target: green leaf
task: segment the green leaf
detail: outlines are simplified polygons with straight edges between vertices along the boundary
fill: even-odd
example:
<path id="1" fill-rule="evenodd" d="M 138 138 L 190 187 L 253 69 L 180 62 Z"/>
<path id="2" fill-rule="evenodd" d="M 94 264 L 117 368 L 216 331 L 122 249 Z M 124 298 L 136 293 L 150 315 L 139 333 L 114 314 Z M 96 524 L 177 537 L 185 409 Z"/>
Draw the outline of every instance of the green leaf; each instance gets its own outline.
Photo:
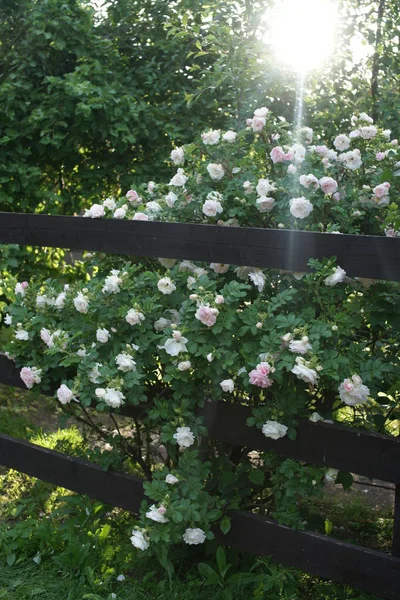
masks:
<path id="1" fill-rule="evenodd" d="M 251 482 L 257 485 L 262 485 L 264 482 L 265 478 L 265 474 L 262 470 L 258 469 L 252 469 L 249 474 L 249 478 Z"/>
<path id="2" fill-rule="evenodd" d="M 220 577 L 218 573 L 209 565 L 205 563 L 199 563 L 198 566 L 198 570 L 201 576 L 202 575 L 206 580 L 206 584 L 210 585 L 214 585 L 220 582 Z"/>
<path id="3" fill-rule="evenodd" d="M 222 546 L 218 546 L 216 553 L 216 559 L 220 575 L 223 576 L 221 575 L 225 572 L 226 566 L 226 555 L 224 550 Z"/>
<path id="4" fill-rule="evenodd" d="M 231 521 L 229 517 L 225 516 L 224 516 L 221 521 L 220 524 L 220 528 L 223 534 L 225 535 L 230 531 L 231 527 Z"/>
<path id="5" fill-rule="evenodd" d="M 335 480 L 335 484 L 342 484 L 344 490 L 350 489 L 353 483 L 354 479 L 351 473 L 340 471 L 339 472 Z"/>
<path id="6" fill-rule="evenodd" d="M 13 566 L 16 560 L 16 556 L 14 553 L 7 556 L 7 563 L 9 567 Z"/>

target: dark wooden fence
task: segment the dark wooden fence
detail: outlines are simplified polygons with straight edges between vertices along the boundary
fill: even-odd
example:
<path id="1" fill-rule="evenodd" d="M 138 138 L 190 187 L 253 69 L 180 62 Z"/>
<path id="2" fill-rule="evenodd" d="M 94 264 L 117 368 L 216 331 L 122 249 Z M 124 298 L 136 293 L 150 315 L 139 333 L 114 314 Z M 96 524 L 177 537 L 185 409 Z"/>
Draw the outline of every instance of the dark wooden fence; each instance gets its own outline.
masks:
<path id="1" fill-rule="evenodd" d="M 317 465 L 323 465 L 395 483 L 396 493 L 392 553 L 386 554 L 310 532 L 299 532 L 280 525 L 270 519 L 239 511 L 232 513 L 232 530 L 224 537 L 216 526 L 215 533 L 221 543 L 261 555 L 270 555 L 281 563 L 301 569 L 311 574 L 349 585 L 390 600 L 398 600 L 400 596 L 400 440 L 344 426 L 306 422 L 300 424 L 297 440 L 293 442 L 285 438 L 275 441 L 267 439 L 257 430 L 246 426 L 248 407 L 210 401 L 206 406 L 204 414 L 209 435 L 223 441 L 259 451 L 272 450 L 281 455 Z M 335 256 L 348 275 L 400 281 L 400 240 L 369 236 L 335 235 L 304 232 L 222 227 L 201 225 L 86 219 L 78 217 L 58 217 L 39 215 L 0 213 L 0 243 L 67 248 L 75 250 L 92 250 L 119 254 L 186 259 L 298 271 L 308 271 L 308 259 Z M 141 479 L 121 473 L 104 472 L 96 465 L 0 433 L 0 464 L 136 513 L 144 496 Z M 0 355 L 0 383 L 23 388 L 19 375 L 12 362 Z M 127 416 L 137 412 L 137 408 L 125 406 L 123 412 Z"/>

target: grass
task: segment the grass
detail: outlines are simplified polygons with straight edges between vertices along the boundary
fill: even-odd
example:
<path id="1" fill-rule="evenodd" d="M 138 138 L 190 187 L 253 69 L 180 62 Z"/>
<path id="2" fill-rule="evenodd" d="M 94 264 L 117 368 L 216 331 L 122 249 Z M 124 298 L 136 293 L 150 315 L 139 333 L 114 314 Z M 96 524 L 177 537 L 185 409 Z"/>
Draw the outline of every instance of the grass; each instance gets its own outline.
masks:
<path id="1" fill-rule="evenodd" d="M 175 549 L 176 572 L 171 581 L 155 559 L 135 551 L 128 539 L 134 523 L 130 514 L 17 472 L 0 468 L 0 597 L 9 600 L 112 600 L 186 600 L 191 595 L 201 600 L 374 600 L 378 599 L 334 583 L 323 581 L 278 565 L 267 559 L 259 559 L 227 549 L 225 558 L 231 566 L 225 578 L 218 577 L 215 584 L 209 586 L 197 567 L 199 559 L 218 571 L 215 561 L 215 548 L 210 547 L 206 556 L 197 557 L 198 548 Z M 0 431 L 73 455 L 86 456 L 88 448 L 85 436 L 73 424 L 59 430 L 57 408 L 51 399 L 0 386 Z M 378 549 L 388 550 L 391 531 L 391 508 L 372 508 L 358 497 L 326 495 L 323 499 L 309 506 L 307 520 L 312 527 L 323 532 L 326 519 L 332 523 L 333 535 Z M 246 586 L 244 576 L 238 582 L 238 574 L 253 573 Z M 125 581 L 116 580 L 119 574 L 124 574 Z"/>

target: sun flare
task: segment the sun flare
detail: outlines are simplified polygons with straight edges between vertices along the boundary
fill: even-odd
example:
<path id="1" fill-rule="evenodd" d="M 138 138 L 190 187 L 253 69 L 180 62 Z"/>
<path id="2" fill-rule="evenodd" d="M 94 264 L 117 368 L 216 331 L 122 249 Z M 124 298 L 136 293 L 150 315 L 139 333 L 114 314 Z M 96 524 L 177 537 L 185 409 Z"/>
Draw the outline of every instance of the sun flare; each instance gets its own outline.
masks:
<path id="1" fill-rule="evenodd" d="M 286 64 L 298 72 L 306 72 L 317 68 L 327 59 L 334 49 L 338 17 L 338 5 L 336 0 L 277 0 L 273 10 L 265 15 L 268 31 L 264 40 L 274 48 L 276 59 Z"/>

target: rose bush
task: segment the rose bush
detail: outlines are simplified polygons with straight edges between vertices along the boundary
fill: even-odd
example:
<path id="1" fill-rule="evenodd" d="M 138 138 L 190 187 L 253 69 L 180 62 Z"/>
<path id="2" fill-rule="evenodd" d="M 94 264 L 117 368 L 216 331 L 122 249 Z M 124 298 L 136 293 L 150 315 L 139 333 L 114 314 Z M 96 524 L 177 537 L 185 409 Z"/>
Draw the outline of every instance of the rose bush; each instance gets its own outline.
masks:
<path id="1" fill-rule="evenodd" d="M 310 261 L 311 273 L 292 273 L 219 264 L 196 264 L 168 259 L 133 261 L 120 257 L 91 256 L 88 261 L 89 280 L 65 286 L 52 279 L 40 284 L 18 283 L 6 323 L 15 329 L 8 351 L 21 369 L 21 377 L 28 388 L 53 390 L 64 410 L 86 422 L 147 479 L 145 490 L 153 505 L 143 505 L 140 521 L 130 540 L 140 550 L 154 551 L 168 568 L 167 550 L 172 543 L 201 544 L 213 537 L 212 524 L 218 522 L 225 533 L 229 528 L 228 509 L 250 507 L 295 527 L 305 527 L 300 500 L 321 490 L 325 471 L 266 453 L 259 454 L 207 440 L 201 411 L 207 403 L 218 400 L 249 405 L 253 411 L 247 422 L 273 441 L 285 436 L 294 441 L 299 419 L 342 421 L 380 431 L 389 430 L 393 420 L 398 418 L 400 291 L 397 284 L 348 277 L 334 257 Z M 177 221 L 301 229 L 331 233 L 398 234 L 390 222 L 389 196 L 395 198 L 398 145 L 361 115 L 355 119 L 355 128 L 348 136 L 340 132 L 333 142 L 335 149 L 323 144 L 308 127 L 291 131 L 287 122 L 274 119 L 264 106 L 249 119 L 243 132 L 208 130 L 196 143 L 171 151 L 171 162 L 180 166 L 167 185 L 151 182 L 138 190 L 129 190 L 123 198 L 108 199 L 87 209 L 86 217 Z M 113 433 L 97 423 L 95 413 L 119 409 L 127 404 L 140 407 L 140 418 L 133 418 L 128 434 L 113 416 Z"/>

